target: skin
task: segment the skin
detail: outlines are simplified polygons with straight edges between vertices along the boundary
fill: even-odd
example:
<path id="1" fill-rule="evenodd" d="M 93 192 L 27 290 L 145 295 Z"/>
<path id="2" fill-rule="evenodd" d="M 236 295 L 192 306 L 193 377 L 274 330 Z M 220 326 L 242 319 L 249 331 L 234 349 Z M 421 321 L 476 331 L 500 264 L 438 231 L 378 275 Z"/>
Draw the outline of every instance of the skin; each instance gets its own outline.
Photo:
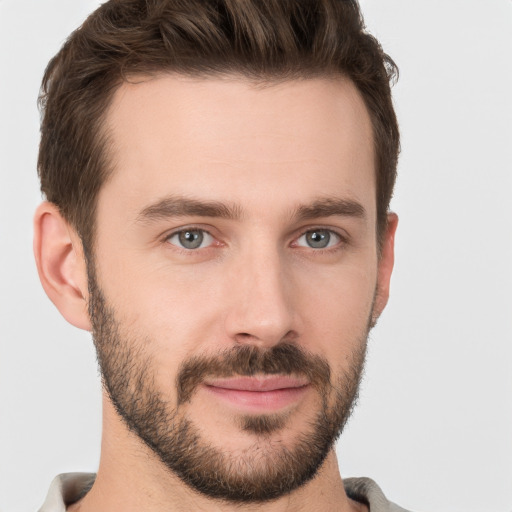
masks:
<path id="1" fill-rule="evenodd" d="M 115 171 L 99 193 L 95 253 L 97 279 L 125 330 L 152 341 L 146 348 L 156 362 L 154 381 L 170 403 L 176 403 L 176 390 L 172 384 L 182 361 L 199 354 L 214 354 L 235 344 L 250 344 L 267 349 L 285 339 L 329 361 L 334 377 L 346 371 L 349 359 L 367 328 L 369 319 L 375 322 L 387 303 L 397 217 L 391 213 L 381 255 L 377 254 L 374 156 L 370 118 L 360 95 L 348 79 L 315 79 L 258 86 L 238 77 L 198 79 L 167 75 L 123 85 L 116 91 L 107 119 Z M 333 449 L 315 478 L 301 488 L 273 502 L 241 506 L 216 502 L 190 490 L 124 425 L 105 393 L 101 460 L 96 483 L 86 497 L 68 510 L 87 512 L 254 510 L 280 511 L 354 511 L 367 509 L 346 497 Z M 40 278 L 48 295 L 69 322 L 83 329 L 91 330 L 87 309 L 87 274 L 80 239 L 51 203 L 43 203 L 36 212 L 34 245 Z M 209 442 L 233 454 L 254 447 L 256 435 L 239 430 L 237 408 L 200 388 L 186 406 L 186 414 Z M 237 205 L 238 218 L 189 215 L 148 219 L 140 213 L 169 195 Z M 290 446 L 319 406 L 319 396 L 311 388 L 282 409 L 289 416 L 284 428 L 272 434 L 272 441 Z M 323 215 L 301 220 L 296 214 L 297 207 L 332 198 L 355 202 L 364 208 L 364 215 Z M 204 247 L 192 251 L 178 247 L 175 232 L 188 227 L 205 230 L 211 235 Z M 305 232 L 319 228 L 332 231 L 331 247 L 316 250 L 305 243 Z"/>

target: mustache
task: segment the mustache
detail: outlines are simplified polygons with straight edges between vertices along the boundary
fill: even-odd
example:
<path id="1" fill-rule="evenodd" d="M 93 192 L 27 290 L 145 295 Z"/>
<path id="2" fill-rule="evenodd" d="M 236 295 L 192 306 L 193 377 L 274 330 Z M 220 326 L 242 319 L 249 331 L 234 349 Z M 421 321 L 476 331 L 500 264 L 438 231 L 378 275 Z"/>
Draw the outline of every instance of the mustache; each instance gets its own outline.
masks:
<path id="1" fill-rule="evenodd" d="M 321 391 L 330 387 L 331 370 L 327 361 L 319 356 L 311 354 L 294 344 L 284 342 L 269 348 L 262 349 L 251 345 L 236 346 L 229 350 L 213 356 L 196 356 L 184 362 L 180 367 L 176 380 L 176 385 L 178 393 L 178 405 L 189 401 L 197 387 L 207 378 L 227 378 L 235 376 L 253 376 L 257 374 L 305 376 L 312 385 Z"/>

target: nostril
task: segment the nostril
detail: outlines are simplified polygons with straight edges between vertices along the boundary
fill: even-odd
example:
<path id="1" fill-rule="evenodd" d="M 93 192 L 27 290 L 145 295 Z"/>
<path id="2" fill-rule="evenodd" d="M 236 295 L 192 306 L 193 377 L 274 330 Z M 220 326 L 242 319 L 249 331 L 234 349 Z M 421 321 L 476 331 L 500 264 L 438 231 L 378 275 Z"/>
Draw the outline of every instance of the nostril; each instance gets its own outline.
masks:
<path id="1" fill-rule="evenodd" d="M 236 339 L 239 341 L 245 341 L 249 339 L 254 337 L 254 336 L 248 333 L 244 332 L 240 333 L 239 332 L 236 336 Z"/>

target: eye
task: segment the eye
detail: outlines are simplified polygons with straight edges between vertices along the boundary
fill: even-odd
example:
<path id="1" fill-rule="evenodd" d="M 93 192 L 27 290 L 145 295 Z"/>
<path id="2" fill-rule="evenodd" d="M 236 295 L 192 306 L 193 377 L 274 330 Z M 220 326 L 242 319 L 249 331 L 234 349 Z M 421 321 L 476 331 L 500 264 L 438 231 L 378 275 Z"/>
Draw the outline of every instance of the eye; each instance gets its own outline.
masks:
<path id="1" fill-rule="evenodd" d="M 213 237 L 207 232 L 200 229 L 187 229 L 174 233 L 167 238 L 168 242 L 180 248 L 191 250 L 207 247 L 213 243 Z"/>
<path id="2" fill-rule="evenodd" d="M 315 229 L 306 232 L 301 236 L 297 239 L 297 246 L 308 247 L 315 249 L 322 249 L 332 247 L 336 245 L 341 241 L 341 237 L 333 231 L 325 229 Z"/>

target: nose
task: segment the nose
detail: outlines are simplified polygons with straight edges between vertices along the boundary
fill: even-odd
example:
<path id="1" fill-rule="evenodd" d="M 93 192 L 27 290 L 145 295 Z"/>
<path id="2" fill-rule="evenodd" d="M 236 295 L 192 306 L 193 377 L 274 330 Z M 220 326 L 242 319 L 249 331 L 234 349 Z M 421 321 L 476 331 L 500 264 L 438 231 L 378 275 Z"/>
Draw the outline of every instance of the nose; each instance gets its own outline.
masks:
<path id="1" fill-rule="evenodd" d="M 229 293 L 231 298 L 230 307 L 226 317 L 225 327 L 228 337 L 239 344 L 250 344 L 264 348 L 268 348 L 283 341 L 292 342 L 299 334 L 299 318 L 294 306 L 293 294 L 294 290 L 290 272 L 278 251 L 262 251 L 242 259 L 232 274 Z"/>

